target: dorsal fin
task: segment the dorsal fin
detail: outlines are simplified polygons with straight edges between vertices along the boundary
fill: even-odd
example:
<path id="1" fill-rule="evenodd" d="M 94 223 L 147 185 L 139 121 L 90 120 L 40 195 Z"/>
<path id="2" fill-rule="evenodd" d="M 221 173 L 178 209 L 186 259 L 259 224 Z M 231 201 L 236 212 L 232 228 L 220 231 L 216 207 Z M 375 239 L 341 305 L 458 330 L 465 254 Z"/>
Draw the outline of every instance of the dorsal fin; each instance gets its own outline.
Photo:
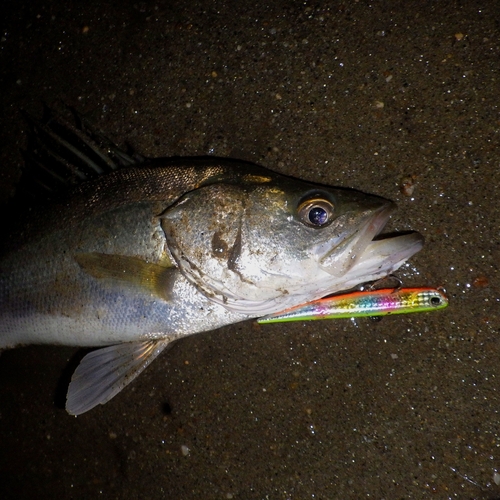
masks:
<path id="1" fill-rule="evenodd" d="M 130 155 L 116 146 L 113 142 L 91 126 L 86 117 L 68 107 L 73 116 L 74 123 L 44 105 L 43 117 L 39 120 L 25 112 L 23 114 L 29 126 L 27 148 L 23 153 L 25 164 L 16 194 L 17 200 L 31 203 L 49 200 L 80 183 L 120 168 L 140 164 L 145 158 Z"/>

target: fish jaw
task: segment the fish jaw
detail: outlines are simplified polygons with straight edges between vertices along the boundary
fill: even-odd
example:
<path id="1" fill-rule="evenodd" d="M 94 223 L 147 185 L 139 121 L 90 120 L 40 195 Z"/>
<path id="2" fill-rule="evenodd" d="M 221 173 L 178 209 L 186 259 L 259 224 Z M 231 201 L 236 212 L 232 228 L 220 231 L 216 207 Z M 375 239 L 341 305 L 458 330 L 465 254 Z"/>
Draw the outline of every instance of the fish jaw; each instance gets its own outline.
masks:
<path id="1" fill-rule="evenodd" d="M 372 241 L 374 237 L 380 233 L 394 211 L 396 207 L 392 202 L 387 202 L 378 208 L 365 211 L 359 214 L 351 215 L 346 227 L 354 228 L 350 234 L 342 234 L 342 241 L 337 242 L 332 240 L 321 246 L 330 248 L 321 256 L 321 249 L 315 249 L 318 254 L 318 261 L 322 269 L 333 276 L 342 277 L 352 268 L 361 257 L 363 253 Z"/>
<path id="2" fill-rule="evenodd" d="M 273 310 L 280 313 L 279 307 L 285 305 L 285 309 L 293 307 L 322 298 L 329 295 L 351 289 L 362 283 L 375 281 L 393 273 L 411 257 L 423 248 L 424 237 L 417 232 L 413 232 L 405 234 L 370 241 L 344 275 L 336 276 L 325 271 L 317 276 L 315 281 L 304 282 L 301 288 L 294 293 L 275 301 L 252 305 L 257 310 L 263 311 Z M 267 312 L 263 314 L 273 314 Z"/>
<path id="3" fill-rule="evenodd" d="M 347 289 L 360 283 L 383 277 L 395 271 L 408 259 L 423 248 L 424 239 L 419 233 L 415 232 L 389 237 L 382 237 L 375 239 L 383 230 L 396 207 L 394 203 L 389 203 L 372 212 L 366 214 L 365 221 L 360 225 L 359 229 L 344 239 L 342 243 L 333 248 L 319 259 L 321 267 L 332 276 L 336 276 L 353 284 L 343 288 Z"/>
<path id="4" fill-rule="evenodd" d="M 405 262 L 416 253 L 421 250 L 424 244 L 424 238 L 419 232 L 413 232 L 405 234 L 376 240 L 369 243 L 355 264 L 345 276 L 346 282 L 345 290 L 351 288 L 362 282 L 373 281 L 384 277 L 396 271 Z M 359 277 L 364 277 L 360 281 Z"/>

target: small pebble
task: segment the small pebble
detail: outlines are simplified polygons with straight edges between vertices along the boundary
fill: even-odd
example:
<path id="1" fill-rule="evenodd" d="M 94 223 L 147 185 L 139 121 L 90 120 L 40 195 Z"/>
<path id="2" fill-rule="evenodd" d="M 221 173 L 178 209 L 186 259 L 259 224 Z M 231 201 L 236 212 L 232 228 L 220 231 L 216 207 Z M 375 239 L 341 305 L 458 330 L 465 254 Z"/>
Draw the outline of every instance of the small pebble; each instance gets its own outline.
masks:
<path id="1" fill-rule="evenodd" d="M 489 281 L 487 277 L 482 275 L 475 278 L 472 283 L 472 286 L 476 288 L 483 288 L 488 287 L 489 283 Z"/>
<path id="2" fill-rule="evenodd" d="M 412 175 L 404 177 L 401 181 L 400 186 L 400 190 L 403 195 L 408 197 L 412 196 L 415 188 L 416 182 L 415 183 L 416 177 L 413 175 Z"/>

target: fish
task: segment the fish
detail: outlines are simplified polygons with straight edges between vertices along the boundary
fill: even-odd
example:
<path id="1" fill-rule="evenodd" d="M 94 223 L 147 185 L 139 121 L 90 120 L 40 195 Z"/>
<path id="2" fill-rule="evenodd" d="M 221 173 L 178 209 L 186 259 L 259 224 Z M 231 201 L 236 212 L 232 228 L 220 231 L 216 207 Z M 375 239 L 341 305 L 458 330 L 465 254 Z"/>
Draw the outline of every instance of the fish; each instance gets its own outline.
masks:
<path id="1" fill-rule="evenodd" d="M 442 290 L 428 287 L 418 288 L 398 288 L 358 291 L 324 298 L 277 313 L 257 319 L 259 324 L 330 319 L 365 317 L 374 317 L 398 314 L 403 314 L 435 311 L 448 307 L 448 299 Z"/>
<path id="2" fill-rule="evenodd" d="M 380 236 L 395 207 L 394 202 L 347 188 L 330 187 L 285 176 L 253 163 L 214 157 L 149 158 L 124 152 L 91 125 L 84 116 L 74 113 L 76 124 L 53 112 L 39 120 L 29 118 L 34 145 L 28 147 L 25 181 L 21 180 L 19 191 L 37 200 L 7 235 L 0 256 L 0 350 L 33 343 L 98 348 L 84 356 L 73 375 L 67 392 L 66 411 L 75 417 L 109 401 L 143 371 L 159 354 L 179 338 L 281 311 L 392 273 L 423 247 L 423 237 L 417 232 Z"/>

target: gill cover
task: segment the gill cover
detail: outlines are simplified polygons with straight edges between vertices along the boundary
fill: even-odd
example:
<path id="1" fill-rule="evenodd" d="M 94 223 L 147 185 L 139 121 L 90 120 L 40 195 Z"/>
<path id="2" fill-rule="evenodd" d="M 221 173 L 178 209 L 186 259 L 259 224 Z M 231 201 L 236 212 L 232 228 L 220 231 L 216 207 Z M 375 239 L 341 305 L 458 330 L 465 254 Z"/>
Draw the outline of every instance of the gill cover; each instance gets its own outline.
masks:
<path id="1" fill-rule="evenodd" d="M 239 298 L 243 295 L 247 297 L 252 294 L 249 289 L 258 290 L 249 276 L 244 276 L 239 268 L 243 245 L 248 243 L 243 241 L 243 221 L 245 213 L 245 189 L 240 186 L 224 184 L 212 184 L 198 189 L 184 196 L 172 207 L 162 214 L 162 227 L 165 233 L 169 249 L 186 277 L 201 291 L 218 302 L 225 303 Z M 239 288 L 244 282 L 245 290 Z"/>

